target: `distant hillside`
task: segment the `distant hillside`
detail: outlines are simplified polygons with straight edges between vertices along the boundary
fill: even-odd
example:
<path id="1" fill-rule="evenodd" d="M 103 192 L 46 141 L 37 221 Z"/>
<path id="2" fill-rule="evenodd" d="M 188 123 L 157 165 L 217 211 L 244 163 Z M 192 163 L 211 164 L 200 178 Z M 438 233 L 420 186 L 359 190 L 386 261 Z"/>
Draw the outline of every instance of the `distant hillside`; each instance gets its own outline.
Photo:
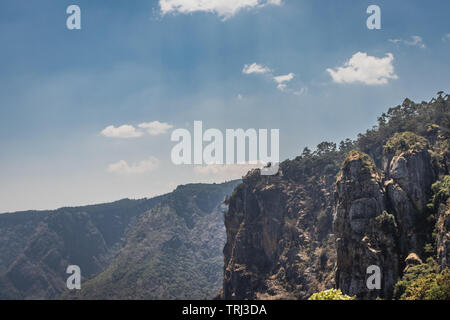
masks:
<path id="1" fill-rule="evenodd" d="M 135 228 L 128 233 L 123 247 L 108 268 L 96 277 L 82 284 L 82 289 L 78 292 L 65 292 L 64 299 L 211 299 L 221 287 L 222 279 L 223 257 L 222 251 L 225 240 L 225 231 L 223 221 L 223 212 L 226 208 L 223 204 L 225 197 L 230 194 L 239 181 L 222 184 L 194 184 L 181 186 L 150 210 L 140 216 Z"/>
<path id="2" fill-rule="evenodd" d="M 90 206 L 70 208 L 63 208 L 52 211 L 33 211 L 4 214 L 0 215 L 0 299 L 48 299 L 57 298 L 64 289 L 67 276 L 65 272 L 68 264 L 76 264 L 81 267 L 83 277 L 89 278 L 105 269 L 117 251 L 121 248 L 125 234 L 133 226 L 140 215 L 153 207 L 167 196 L 160 196 L 152 199 L 132 200 L 126 199 L 111 203 Z"/>

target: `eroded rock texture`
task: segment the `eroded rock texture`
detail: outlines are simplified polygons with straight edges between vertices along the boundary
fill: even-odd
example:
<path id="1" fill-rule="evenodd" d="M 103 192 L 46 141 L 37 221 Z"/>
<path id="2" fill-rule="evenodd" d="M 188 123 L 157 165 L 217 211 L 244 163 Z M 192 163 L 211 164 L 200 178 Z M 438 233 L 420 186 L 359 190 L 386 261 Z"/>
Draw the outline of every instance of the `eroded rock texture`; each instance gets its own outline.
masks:
<path id="1" fill-rule="evenodd" d="M 313 293 L 333 286 L 333 270 L 335 263 L 334 241 L 331 234 L 332 208 L 332 184 L 325 180 L 317 190 L 310 190 L 300 183 L 294 182 L 281 174 L 271 177 L 264 177 L 256 170 L 248 174 L 229 200 L 229 209 L 225 216 L 225 224 L 227 232 L 227 240 L 224 250 L 225 267 L 223 289 L 220 298 L 229 299 L 306 299 Z M 319 215 L 322 222 L 322 227 L 317 223 Z"/>
<path id="2" fill-rule="evenodd" d="M 343 292 L 364 299 L 372 299 L 378 297 L 391 298 L 394 285 L 407 265 L 408 257 L 417 257 L 418 261 L 422 255 L 426 239 L 421 223 L 425 208 L 430 198 L 430 187 L 437 177 L 431 159 L 428 141 L 411 133 L 397 134 L 386 145 L 383 162 L 385 171 L 377 169 L 369 156 L 360 152 L 352 152 L 344 164 L 341 175 L 336 182 L 336 209 L 335 230 L 337 238 L 337 266 L 336 279 L 337 285 Z M 381 290 L 368 290 L 366 283 L 368 277 L 367 268 L 372 265 L 380 267 L 382 274 Z"/>

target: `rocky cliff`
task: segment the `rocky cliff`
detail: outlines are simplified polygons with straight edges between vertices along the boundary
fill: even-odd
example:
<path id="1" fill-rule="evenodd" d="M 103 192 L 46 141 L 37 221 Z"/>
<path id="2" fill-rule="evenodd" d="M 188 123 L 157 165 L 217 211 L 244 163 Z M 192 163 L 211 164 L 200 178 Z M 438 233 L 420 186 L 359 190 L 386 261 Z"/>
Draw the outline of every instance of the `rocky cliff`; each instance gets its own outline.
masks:
<path id="1" fill-rule="evenodd" d="M 224 276 L 223 289 L 219 297 L 226 299 L 303 299 L 320 290 L 335 287 L 347 294 L 362 299 L 393 298 L 395 285 L 410 267 L 423 264 L 427 258 L 437 259 L 442 270 L 449 266 L 449 182 L 448 176 L 449 144 L 449 96 L 439 98 L 418 104 L 406 99 L 402 105 L 392 108 L 378 119 L 379 125 L 358 136 L 357 141 L 343 140 L 338 149 L 331 143 L 321 143 L 313 153 L 308 148 L 296 159 L 283 162 L 277 175 L 272 177 L 262 177 L 257 170 L 248 174 L 229 200 L 229 209 L 225 216 L 227 240 L 224 250 Z M 367 281 L 371 273 L 367 269 L 374 265 L 381 271 L 381 286 L 379 290 L 368 288 Z"/>
<path id="2" fill-rule="evenodd" d="M 225 224 L 227 232 L 227 240 L 224 250 L 224 274 L 223 289 L 219 297 L 225 299 L 305 299 L 315 292 L 334 286 L 333 271 L 336 260 L 332 231 L 332 215 L 333 183 L 341 154 L 335 150 L 335 145 L 323 145 L 323 155 L 304 153 L 303 157 L 281 164 L 280 172 L 275 176 L 261 176 L 259 170 L 250 171 L 228 200 L 229 208 L 225 215 Z M 316 159 L 315 165 L 311 165 L 312 159 Z"/>

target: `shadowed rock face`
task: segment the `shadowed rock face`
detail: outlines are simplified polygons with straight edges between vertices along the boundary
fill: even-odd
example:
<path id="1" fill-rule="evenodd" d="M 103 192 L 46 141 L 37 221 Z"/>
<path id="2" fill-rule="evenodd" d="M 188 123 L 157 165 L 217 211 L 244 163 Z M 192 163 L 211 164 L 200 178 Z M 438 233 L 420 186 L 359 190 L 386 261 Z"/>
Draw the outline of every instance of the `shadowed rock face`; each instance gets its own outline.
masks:
<path id="1" fill-rule="evenodd" d="M 324 209 L 316 205 L 319 199 L 325 200 L 325 204 L 331 204 L 332 194 L 326 187 L 316 194 L 302 185 L 285 178 L 281 173 L 277 176 L 263 178 L 257 170 L 248 174 L 241 185 L 237 188 L 229 201 L 229 209 L 225 216 L 225 224 L 227 232 L 227 240 L 224 250 L 225 263 L 223 288 L 220 297 L 224 299 L 306 299 L 313 293 L 333 285 L 333 268 L 335 263 L 334 244 L 330 238 L 331 228 L 331 220 L 323 242 L 318 242 L 320 236 L 317 230 L 316 218 L 321 209 L 331 217 L 333 206 L 327 205 Z"/>
<path id="2" fill-rule="evenodd" d="M 437 179 L 430 157 L 428 144 L 424 144 L 421 149 L 409 150 L 385 155 L 384 161 L 385 173 L 376 169 L 371 159 L 365 154 L 356 152 L 350 155 L 342 169 L 342 173 L 336 184 L 336 209 L 335 230 L 337 238 L 337 260 L 336 283 L 343 292 L 364 299 L 372 299 L 378 297 L 391 298 L 393 287 L 401 274 L 408 256 L 420 256 L 423 252 L 424 241 L 421 237 L 418 219 L 429 199 L 431 184 Z M 381 290 L 368 290 L 366 284 L 367 277 L 366 270 L 371 264 L 380 267 L 382 272 L 382 283 Z"/>
<path id="3" fill-rule="evenodd" d="M 386 211 L 387 207 L 386 195 L 379 175 L 376 171 L 372 162 L 366 163 L 368 156 L 364 154 L 355 152 L 344 165 L 341 176 L 337 179 L 336 190 L 336 214 L 334 226 L 337 238 L 337 261 L 336 284 L 344 293 L 366 299 L 375 298 L 380 292 L 367 290 L 366 282 L 367 278 L 367 268 L 373 265 L 380 267 L 383 273 L 382 280 L 382 296 L 387 297 L 398 276 L 398 257 L 396 244 L 397 228 L 395 221 L 389 226 L 388 216 L 384 217 L 382 213 Z"/>
<path id="4" fill-rule="evenodd" d="M 399 246 L 403 257 L 412 252 L 421 253 L 423 245 L 418 238 L 417 226 L 416 225 L 417 216 L 423 211 L 425 206 L 429 200 L 431 184 L 436 180 L 436 175 L 432 166 L 428 147 L 418 152 L 407 151 L 393 157 L 390 162 L 387 174 L 386 190 L 389 202 L 395 215 L 399 225 Z"/>

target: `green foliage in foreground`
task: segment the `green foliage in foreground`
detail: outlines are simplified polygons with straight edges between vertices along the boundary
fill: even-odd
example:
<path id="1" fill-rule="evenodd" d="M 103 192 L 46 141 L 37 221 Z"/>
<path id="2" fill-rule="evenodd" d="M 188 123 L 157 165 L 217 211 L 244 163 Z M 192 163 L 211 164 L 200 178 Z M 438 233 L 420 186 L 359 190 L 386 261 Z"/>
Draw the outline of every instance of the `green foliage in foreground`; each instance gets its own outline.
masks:
<path id="1" fill-rule="evenodd" d="M 439 270 L 439 267 L 435 260 L 431 258 L 429 258 L 426 263 L 425 263 L 410 267 L 404 274 L 401 279 L 395 284 L 394 289 L 394 299 L 400 299 L 407 289 L 416 281 L 421 278 L 425 278 L 432 274 L 436 274 Z"/>
<path id="2" fill-rule="evenodd" d="M 405 293 L 402 295 L 401 300 L 450 300 L 450 269 L 446 268 L 440 274 L 432 273 L 423 277 L 421 277 L 415 281 L 408 287 L 406 289 Z"/>
<path id="3" fill-rule="evenodd" d="M 340 289 L 330 289 L 317 293 L 313 294 L 308 300 L 355 300 L 356 298 L 357 297 L 353 297 L 343 294 Z"/>
<path id="4" fill-rule="evenodd" d="M 394 296 L 396 299 L 407 300 L 450 300 L 450 269 L 445 269 L 441 272 L 439 272 L 439 267 L 435 261 L 431 257 L 425 263 L 411 267 L 407 270 L 400 281 L 398 281 L 394 288 Z"/>

